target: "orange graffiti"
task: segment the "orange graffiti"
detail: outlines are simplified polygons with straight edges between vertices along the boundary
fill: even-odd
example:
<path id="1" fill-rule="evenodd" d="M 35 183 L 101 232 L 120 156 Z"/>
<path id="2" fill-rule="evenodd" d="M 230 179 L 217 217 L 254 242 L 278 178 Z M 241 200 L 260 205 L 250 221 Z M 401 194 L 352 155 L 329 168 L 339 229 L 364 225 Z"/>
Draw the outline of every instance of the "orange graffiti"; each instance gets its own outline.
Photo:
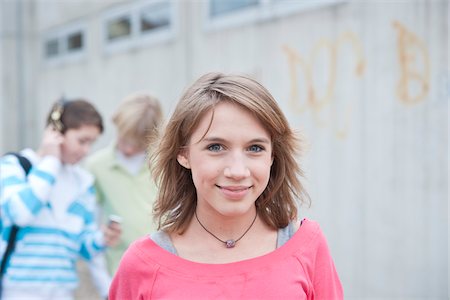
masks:
<path id="1" fill-rule="evenodd" d="M 424 100 L 428 94 L 430 89 L 430 65 L 429 56 L 425 44 L 413 33 L 407 30 L 408 29 L 397 21 L 393 21 L 393 25 L 397 30 L 398 34 L 397 49 L 398 58 L 401 72 L 397 87 L 397 94 L 401 101 L 408 104 L 414 104 Z"/>
<path id="2" fill-rule="evenodd" d="M 357 77 L 361 77 L 365 69 L 365 65 L 362 48 L 360 42 L 352 32 L 347 32 L 342 34 L 333 42 L 324 39 L 316 43 L 311 53 L 310 61 L 306 61 L 303 57 L 287 46 L 282 47 L 288 57 L 291 86 L 291 95 L 289 104 L 295 110 L 301 113 L 311 110 L 315 123 L 319 126 L 323 127 L 327 125 L 327 122 L 320 118 L 324 110 L 330 107 L 335 96 L 335 91 L 337 76 L 338 52 L 346 44 L 350 45 L 356 60 L 356 65 L 354 71 Z M 318 55 L 324 52 L 328 60 L 326 82 L 323 95 L 319 95 L 314 78 L 314 71 L 313 64 L 319 60 Z M 352 108 L 350 104 L 347 104 L 345 111 L 341 117 L 341 125 L 337 127 L 335 133 L 338 138 L 345 138 L 349 130 L 351 117 Z M 299 94 L 299 76 L 298 69 L 300 69 L 300 74 L 304 76 L 306 93 L 306 98 L 303 102 Z M 331 119 L 332 115 L 327 118 Z"/>

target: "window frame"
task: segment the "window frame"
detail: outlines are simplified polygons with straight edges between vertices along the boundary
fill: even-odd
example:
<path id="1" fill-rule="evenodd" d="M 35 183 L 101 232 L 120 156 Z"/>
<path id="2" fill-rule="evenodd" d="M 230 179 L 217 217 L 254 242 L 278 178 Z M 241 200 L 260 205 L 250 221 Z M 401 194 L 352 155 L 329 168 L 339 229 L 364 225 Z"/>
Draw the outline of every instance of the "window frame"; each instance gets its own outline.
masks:
<path id="1" fill-rule="evenodd" d="M 125 50 L 132 47 L 133 41 L 136 34 L 135 30 L 136 26 L 134 23 L 135 21 L 133 15 L 132 6 L 128 5 L 116 7 L 105 12 L 101 18 L 102 38 L 102 42 L 104 47 L 107 52 L 112 52 Z M 115 40 L 108 40 L 108 26 L 111 21 L 119 19 L 123 17 L 130 17 L 131 30 L 129 36 L 119 38 Z"/>
<path id="2" fill-rule="evenodd" d="M 86 57 L 87 50 L 88 46 L 88 36 L 86 23 L 83 21 L 78 21 L 67 24 L 58 27 L 44 32 L 43 36 L 41 40 L 41 56 L 44 62 L 48 64 L 52 64 L 69 63 L 78 62 Z M 73 33 L 81 33 L 82 39 L 82 46 L 78 49 L 73 51 L 69 51 L 68 46 L 68 39 Z M 49 57 L 47 55 L 47 43 L 52 40 L 56 40 L 58 43 L 59 51 L 55 56 Z"/>
<path id="3" fill-rule="evenodd" d="M 270 21 L 270 20 L 319 8 L 335 5 L 348 1 L 349 0 L 264 0 L 259 0 L 259 4 L 253 7 L 245 7 L 237 11 L 226 13 L 221 16 L 210 16 L 209 13 L 212 0 L 206 0 L 203 13 L 204 23 L 204 30 L 207 32 L 228 29 L 256 23 Z"/>
<path id="4" fill-rule="evenodd" d="M 178 8 L 177 1 L 163 0 L 153 0 L 149 1 L 146 1 L 140 4 L 139 11 L 152 5 L 156 5 L 162 3 L 169 3 L 169 24 L 167 27 L 158 29 L 152 32 L 144 32 L 142 31 L 140 19 L 138 21 L 138 28 L 139 38 L 147 45 L 151 44 L 155 44 L 169 41 L 175 37 L 176 33 L 176 28 L 178 28 L 178 18 L 176 17 L 178 14 Z M 139 18 L 140 14 L 138 12 L 137 17 Z"/>
<path id="5" fill-rule="evenodd" d="M 178 26 L 177 18 L 178 12 L 178 8 L 177 1 L 163 0 L 143 0 L 141 1 L 127 4 L 116 7 L 105 12 L 101 19 L 102 34 L 103 48 L 105 53 L 110 54 L 160 43 L 167 42 L 174 39 L 176 35 L 176 29 Z M 166 29 L 165 27 L 147 32 L 143 32 L 141 26 L 141 14 L 143 10 L 152 6 L 161 4 L 166 2 L 169 6 L 169 24 Z M 129 16 L 131 20 L 131 33 L 129 37 L 114 41 L 108 41 L 108 30 L 107 26 L 110 21 L 121 17 L 123 16 Z"/>
<path id="6" fill-rule="evenodd" d="M 42 51 L 43 53 L 43 59 L 47 61 L 54 61 L 58 59 L 60 59 L 62 48 L 61 44 L 61 40 L 58 36 L 57 34 L 47 34 L 43 39 Z M 57 44 L 57 53 L 54 55 L 50 56 L 49 57 L 47 53 L 48 45 L 51 42 L 56 42 Z"/>

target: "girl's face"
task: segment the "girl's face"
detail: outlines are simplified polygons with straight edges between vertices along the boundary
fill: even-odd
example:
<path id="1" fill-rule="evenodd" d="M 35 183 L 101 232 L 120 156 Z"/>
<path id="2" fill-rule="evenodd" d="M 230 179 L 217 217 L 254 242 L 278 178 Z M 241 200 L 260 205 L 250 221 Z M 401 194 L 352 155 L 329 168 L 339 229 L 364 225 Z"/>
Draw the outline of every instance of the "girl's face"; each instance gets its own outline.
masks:
<path id="1" fill-rule="evenodd" d="M 84 125 L 79 128 L 75 129 L 69 129 L 65 132 L 64 136 L 64 140 L 61 146 L 61 159 L 63 163 L 70 164 L 76 164 L 88 154 L 90 150 L 92 145 L 100 134 L 99 128 L 93 125 Z"/>
<path id="2" fill-rule="evenodd" d="M 248 111 L 235 104 L 224 102 L 217 105 L 214 110 L 214 115 L 210 128 L 208 129 L 212 116 L 212 111 L 208 112 L 201 120 L 197 128 L 193 131 L 188 146 L 178 154 L 178 162 L 186 168 L 191 169 L 193 181 L 197 192 L 197 204 L 199 209 L 206 211 L 210 214 L 218 214 L 224 216 L 237 216 L 249 212 L 253 212 L 255 202 L 265 189 L 269 181 L 271 165 L 273 161 L 272 150 L 272 142 L 269 134 L 258 120 Z"/>
<path id="3" fill-rule="evenodd" d="M 143 146 L 139 143 L 125 137 L 119 137 L 117 143 L 117 148 L 124 156 L 129 157 L 135 156 L 135 155 L 143 153 L 145 150 L 145 146 Z"/>

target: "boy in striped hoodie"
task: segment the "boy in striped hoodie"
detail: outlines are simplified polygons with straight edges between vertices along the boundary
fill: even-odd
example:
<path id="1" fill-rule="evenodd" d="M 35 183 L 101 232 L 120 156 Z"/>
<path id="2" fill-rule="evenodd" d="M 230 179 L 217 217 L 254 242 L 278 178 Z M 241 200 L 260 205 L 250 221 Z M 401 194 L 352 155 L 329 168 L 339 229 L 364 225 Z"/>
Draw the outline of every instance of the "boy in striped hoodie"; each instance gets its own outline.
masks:
<path id="1" fill-rule="evenodd" d="M 4 155 L 0 161 L 0 185 L 1 189 L 0 206 L 1 225 L 0 254 L 3 258 L 12 225 L 20 226 L 17 236 L 15 249 L 6 263 L 6 270 L 3 278 L 2 299 L 73 299 L 78 280 L 75 262 L 81 257 L 89 261 L 107 247 L 117 244 L 121 233 L 120 225 L 114 223 L 99 230 L 95 218 L 95 194 L 93 176 L 79 166 L 78 162 L 87 155 L 92 145 L 103 130 L 102 118 L 93 105 L 86 100 L 79 99 L 70 101 L 59 100 L 52 108 L 47 119 L 47 124 L 39 148 L 35 151 L 28 149 L 21 150 L 20 154 L 29 160 L 33 166 L 27 176 L 16 155 Z"/>

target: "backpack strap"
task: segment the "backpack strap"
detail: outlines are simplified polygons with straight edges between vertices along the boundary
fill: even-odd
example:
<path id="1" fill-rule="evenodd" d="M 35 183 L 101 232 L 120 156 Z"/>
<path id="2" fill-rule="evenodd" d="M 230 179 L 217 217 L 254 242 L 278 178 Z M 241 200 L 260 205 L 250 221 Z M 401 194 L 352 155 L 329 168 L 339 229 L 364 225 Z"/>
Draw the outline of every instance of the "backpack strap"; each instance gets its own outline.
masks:
<path id="1" fill-rule="evenodd" d="M 17 234 L 19 230 L 18 226 L 14 224 L 11 228 L 6 249 L 3 255 L 0 267 L 0 287 L 1 285 L 1 280 L 6 269 L 6 265 L 9 260 L 9 258 L 14 250 L 15 247 Z M 26 176 L 27 176 L 31 169 L 32 165 L 30 161 L 25 157 L 17 153 L 12 152 L 5 154 L 8 155 L 13 155 L 17 157 L 21 166 L 25 172 Z"/>
<path id="2" fill-rule="evenodd" d="M 6 265 L 11 255 L 14 250 L 16 243 L 16 239 L 19 228 L 18 226 L 14 224 L 11 228 L 10 235 L 9 233 L 8 243 L 5 251 L 3 255 L 0 267 L 0 281 L 3 276 L 6 270 Z"/>
<path id="3" fill-rule="evenodd" d="M 21 155 L 21 154 L 14 152 L 9 152 L 4 155 L 11 155 L 15 156 L 18 160 L 21 166 L 25 172 L 26 176 L 30 172 L 32 165 L 30 161 L 24 156 Z"/>

